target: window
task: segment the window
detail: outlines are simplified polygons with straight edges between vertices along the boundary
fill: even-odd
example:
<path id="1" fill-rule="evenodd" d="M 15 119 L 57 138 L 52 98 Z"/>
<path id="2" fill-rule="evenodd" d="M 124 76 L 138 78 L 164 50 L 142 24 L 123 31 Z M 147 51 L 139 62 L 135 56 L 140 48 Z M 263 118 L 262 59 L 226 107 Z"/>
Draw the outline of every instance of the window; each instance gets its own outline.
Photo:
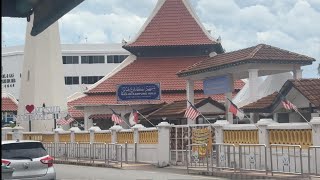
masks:
<path id="1" fill-rule="evenodd" d="M 94 84 L 95 83 L 104 77 L 105 76 L 82 76 L 81 78 L 82 84 Z"/>
<path id="2" fill-rule="evenodd" d="M 63 61 L 63 64 L 79 64 L 79 56 L 64 56 L 62 57 Z"/>
<path id="3" fill-rule="evenodd" d="M 65 77 L 65 83 L 66 85 L 70 85 L 79 84 L 79 77 L 75 76 L 71 76 L 69 77 Z"/>
<path id="4" fill-rule="evenodd" d="M 81 64 L 101 64 L 105 63 L 105 56 L 81 56 Z"/>
<path id="5" fill-rule="evenodd" d="M 25 142 L 21 143 L 17 143 L 3 144 L 1 150 L 2 148 L 2 158 L 7 159 L 21 159 L 30 158 L 30 159 L 42 157 L 48 155 L 48 154 L 42 144 L 43 143 L 35 142 Z"/>
<path id="6" fill-rule="evenodd" d="M 126 55 L 109 55 L 111 56 L 107 56 L 107 63 L 122 63 L 124 60 L 125 59 L 129 56 Z"/>
<path id="7" fill-rule="evenodd" d="M 2 112 L 2 122 L 6 124 L 10 122 L 10 121 L 14 121 L 14 117 L 16 113 L 12 112 Z"/>

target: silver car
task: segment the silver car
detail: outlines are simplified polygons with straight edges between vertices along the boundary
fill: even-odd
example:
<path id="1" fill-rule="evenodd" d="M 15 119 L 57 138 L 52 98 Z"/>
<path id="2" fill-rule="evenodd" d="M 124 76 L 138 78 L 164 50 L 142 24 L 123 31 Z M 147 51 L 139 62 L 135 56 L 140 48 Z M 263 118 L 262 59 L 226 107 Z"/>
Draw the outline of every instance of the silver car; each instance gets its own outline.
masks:
<path id="1" fill-rule="evenodd" d="M 53 166 L 53 158 L 49 156 L 46 150 L 41 142 L 37 141 L 25 140 L 20 140 L 22 141 L 16 140 L 18 141 L 2 141 L 2 145 L 1 149 L 2 151 L 2 166 L 10 166 L 13 170 L 12 179 L 36 179 L 47 180 L 56 179 L 56 174 L 55 170 Z"/>

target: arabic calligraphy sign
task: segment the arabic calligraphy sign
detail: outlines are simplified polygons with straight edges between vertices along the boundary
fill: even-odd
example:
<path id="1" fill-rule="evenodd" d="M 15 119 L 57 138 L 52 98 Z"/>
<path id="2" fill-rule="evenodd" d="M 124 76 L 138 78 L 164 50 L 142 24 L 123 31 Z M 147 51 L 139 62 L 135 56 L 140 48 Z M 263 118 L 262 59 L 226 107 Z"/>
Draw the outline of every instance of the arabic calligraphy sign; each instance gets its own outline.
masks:
<path id="1" fill-rule="evenodd" d="M 161 91 L 159 83 L 150 83 L 148 84 L 126 84 L 118 85 L 117 90 L 117 95 L 118 101 L 123 101 L 142 100 L 160 100 Z"/>
<path id="2" fill-rule="evenodd" d="M 208 128 L 203 128 L 199 129 L 193 128 L 192 131 L 192 143 L 195 144 L 207 144 L 207 146 L 194 146 L 192 150 L 194 152 L 198 152 L 199 157 L 205 157 L 208 151 L 209 153 L 212 145 L 212 141 L 211 130 Z"/>

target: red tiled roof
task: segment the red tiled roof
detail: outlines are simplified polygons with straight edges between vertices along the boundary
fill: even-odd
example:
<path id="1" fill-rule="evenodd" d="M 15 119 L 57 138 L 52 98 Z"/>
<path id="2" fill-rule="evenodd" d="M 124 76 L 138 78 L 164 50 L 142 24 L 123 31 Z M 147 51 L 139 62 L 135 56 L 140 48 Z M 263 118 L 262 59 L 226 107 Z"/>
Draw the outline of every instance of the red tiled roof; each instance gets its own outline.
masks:
<path id="1" fill-rule="evenodd" d="M 1 108 L 2 112 L 8 112 L 17 111 L 18 107 L 18 105 L 9 97 L 2 97 L 1 102 Z"/>
<path id="2" fill-rule="evenodd" d="M 236 66 L 240 64 L 247 63 L 272 63 L 276 64 L 281 63 L 287 63 L 308 64 L 312 64 L 312 61 L 315 61 L 315 59 L 307 56 L 295 53 L 265 44 L 259 44 L 259 45 L 239 50 L 227 53 L 219 54 L 215 56 L 205 59 L 183 70 L 178 73 L 179 76 L 185 76 L 193 74 L 196 74 L 209 71 L 213 71 L 221 69 L 226 67 L 230 65 Z"/>
<path id="3" fill-rule="evenodd" d="M 70 102 L 68 102 L 68 112 L 70 113 L 71 117 L 75 118 L 76 119 L 82 119 L 84 118 L 84 114 L 83 110 L 79 110 L 74 107 L 76 104 L 72 101 Z"/>
<path id="4" fill-rule="evenodd" d="M 311 102 L 309 103 L 311 103 L 317 107 L 320 107 L 320 79 L 302 79 L 298 80 L 290 80 L 290 81 L 295 88 Z"/>
<path id="5" fill-rule="evenodd" d="M 161 83 L 161 91 L 176 90 L 186 90 L 186 80 L 177 77 L 176 72 L 193 64 L 203 59 L 205 57 L 172 57 L 170 58 L 139 58 L 132 63 L 125 67 L 117 73 L 111 77 L 102 82 L 92 89 L 87 92 L 88 94 L 97 93 L 115 92 L 118 84 L 135 83 L 154 83 L 158 82 Z M 244 86 L 244 82 L 240 81 L 235 81 L 235 89 L 240 89 Z M 202 82 L 196 82 L 194 90 L 202 90 L 203 86 Z"/>
<path id="6" fill-rule="evenodd" d="M 194 45 L 215 44 L 216 42 L 212 40 L 206 35 L 204 31 L 192 15 L 182 0 L 166 0 L 164 3 L 149 23 L 148 23 L 143 31 L 135 41 L 127 45 L 127 47 L 150 46 L 166 46 L 189 45 Z"/>
<path id="7" fill-rule="evenodd" d="M 241 109 L 243 109 L 243 110 L 247 111 L 255 109 L 262 109 L 270 107 L 275 100 L 278 95 L 278 92 L 274 92 L 274 93 L 264 97 L 260 99 L 255 102 L 253 102 L 247 105 L 242 107 Z"/>
<path id="8" fill-rule="evenodd" d="M 129 101 L 123 102 L 117 102 L 117 98 L 115 94 L 111 94 L 105 95 L 107 94 L 101 95 L 98 94 L 94 95 L 88 95 L 73 101 L 71 103 L 75 105 L 73 106 L 98 105 L 127 104 L 158 104 L 166 102 L 166 103 L 170 103 L 174 101 L 185 100 L 186 98 L 186 93 L 173 93 L 167 94 L 162 93 L 161 100 L 153 101 L 133 101 L 127 102 Z M 217 95 L 209 96 L 213 99 L 219 102 L 224 102 L 225 98 L 224 94 L 221 94 Z M 195 93 L 195 98 L 204 98 L 209 97 L 201 93 Z M 233 96 L 237 95 L 233 92 Z"/>
<path id="9" fill-rule="evenodd" d="M 112 115 L 113 114 L 93 114 L 88 117 L 88 118 L 93 120 L 102 119 L 110 119 Z"/>
<path id="10" fill-rule="evenodd" d="M 152 117 L 175 116 L 183 116 L 187 107 L 187 101 L 185 100 L 181 100 L 183 101 L 175 101 L 171 103 L 166 105 L 159 109 L 148 115 L 148 117 Z M 195 99 L 194 102 L 197 109 L 207 103 L 211 103 L 212 104 L 220 109 L 221 109 L 222 113 L 216 113 L 219 114 L 224 114 L 225 109 L 224 105 L 218 102 L 213 100 L 210 97 L 208 98 Z"/>

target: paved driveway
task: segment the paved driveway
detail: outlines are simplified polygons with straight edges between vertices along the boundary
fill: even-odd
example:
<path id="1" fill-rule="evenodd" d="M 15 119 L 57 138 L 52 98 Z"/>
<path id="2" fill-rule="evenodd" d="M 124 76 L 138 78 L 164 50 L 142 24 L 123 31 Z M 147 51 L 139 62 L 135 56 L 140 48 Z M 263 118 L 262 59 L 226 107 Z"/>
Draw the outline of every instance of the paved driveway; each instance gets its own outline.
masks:
<path id="1" fill-rule="evenodd" d="M 103 180 L 107 179 L 114 180 L 191 180 L 195 179 L 202 180 L 221 180 L 224 178 L 218 178 L 202 176 L 191 175 L 164 171 L 165 170 L 160 168 L 158 172 L 157 169 L 149 170 L 126 170 L 110 168 L 93 167 L 83 166 L 68 165 L 58 164 L 54 164 L 57 174 L 57 179 L 62 180 L 69 180 L 73 179 L 82 180 Z"/>

